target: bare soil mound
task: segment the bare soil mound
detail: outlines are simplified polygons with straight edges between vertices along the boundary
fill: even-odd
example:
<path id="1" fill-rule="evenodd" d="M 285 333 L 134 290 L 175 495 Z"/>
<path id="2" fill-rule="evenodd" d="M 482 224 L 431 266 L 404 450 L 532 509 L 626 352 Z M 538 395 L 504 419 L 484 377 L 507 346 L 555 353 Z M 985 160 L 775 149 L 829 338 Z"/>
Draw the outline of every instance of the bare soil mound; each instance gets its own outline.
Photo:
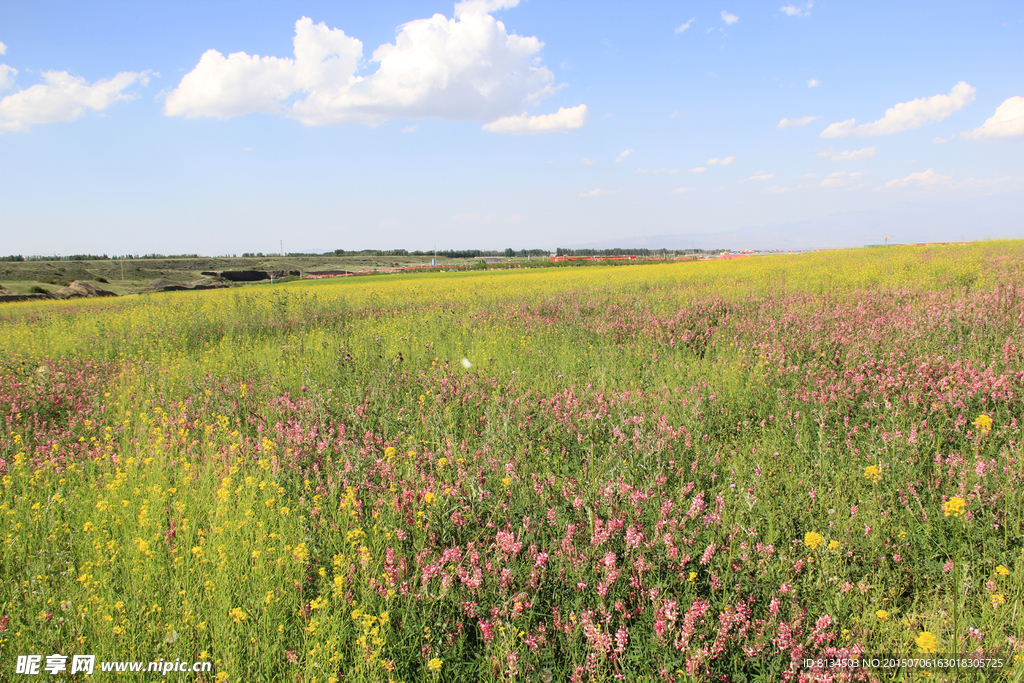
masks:
<path id="1" fill-rule="evenodd" d="M 161 291 L 180 291 L 189 289 L 189 286 L 183 283 L 163 278 L 158 278 L 149 282 L 145 290 L 154 292 Z"/>
<path id="2" fill-rule="evenodd" d="M 68 285 L 54 292 L 55 298 L 85 298 L 118 296 L 113 292 L 102 289 L 91 283 L 86 281 L 75 280 Z"/>
<path id="3" fill-rule="evenodd" d="M 187 283 L 184 283 L 164 278 L 158 278 L 150 282 L 145 291 L 154 292 L 171 291 L 202 290 L 230 287 L 230 284 L 218 278 L 204 278 Z"/>

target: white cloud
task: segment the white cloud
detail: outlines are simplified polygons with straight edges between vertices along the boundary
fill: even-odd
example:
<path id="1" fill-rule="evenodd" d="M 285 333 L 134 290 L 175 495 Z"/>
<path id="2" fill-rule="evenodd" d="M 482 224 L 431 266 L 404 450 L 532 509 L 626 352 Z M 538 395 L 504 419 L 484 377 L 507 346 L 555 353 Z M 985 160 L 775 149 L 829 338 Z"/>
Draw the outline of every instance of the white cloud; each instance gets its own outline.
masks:
<path id="1" fill-rule="evenodd" d="M 690 192 L 694 190 L 694 188 L 684 187 L 680 187 L 680 188 L 673 190 L 672 193 L 676 193 L 680 194 Z"/>
<path id="2" fill-rule="evenodd" d="M 610 190 L 599 188 L 587 192 L 583 192 L 578 195 L 583 198 L 588 198 L 604 196 L 616 193 L 619 190 Z"/>
<path id="3" fill-rule="evenodd" d="M 416 132 L 419 126 L 415 125 L 411 125 L 401 130 L 402 133 L 411 133 Z"/>
<path id="4" fill-rule="evenodd" d="M 439 14 L 400 25 L 395 41 L 378 47 L 367 62 L 378 68 L 366 76 L 358 74 L 363 63 L 363 44 L 358 39 L 302 16 L 295 24 L 294 57 L 252 56 L 240 51 L 226 56 L 211 48 L 165 99 L 164 114 L 191 117 L 207 116 L 227 118 L 253 112 L 280 113 L 308 125 L 327 125 L 357 122 L 375 125 L 392 118 L 433 118 L 490 122 L 487 131 L 528 133 L 579 128 L 585 121 L 585 107 L 566 110 L 543 118 L 516 114 L 556 91 L 553 72 L 538 62 L 543 43 L 536 38 L 512 34 L 488 12 L 517 5 L 516 0 L 467 0 L 456 5 L 454 19 Z"/>
<path id="5" fill-rule="evenodd" d="M 971 178 L 955 182 L 952 175 L 940 175 L 930 168 L 924 172 L 912 173 L 904 178 L 890 180 L 879 190 L 883 191 L 896 189 L 926 191 L 954 192 L 991 195 L 999 192 L 1018 191 L 1024 186 L 1024 178 L 1007 177 L 999 178 Z"/>
<path id="6" fill-rule="evenodd" d="M 894 179 L 886 183 L 884 187 L 888 189 L 895 188 L 927 188 L 947 184 L 952 180 L 952 176 L 944 176 L 937 174 L 932 168 L 920 173 L 912 173 L 904 178 L 900 179 Z"/>
<path id="7" fill-rule="evenodd" d="M 626 149 L 618 155 L 615 161 L 619 163 L 625 160 L 625 158 L 634 152 L 634 149 Z"/>
<path id="8" fill-rule="evenodd" d="M 853 186 L 858 185 L 863 177 L 867 175 L 865 171 L 859 172 L 836 172 L 823 179 L 818 186 L 822 188 L 847 188 Z"/>
<path id="9" fill-rule="evenodd" d="M 580 163 L 584 165 L 592 165 L 597 163 L 597 159 L 591 158 L 584 158 L 580 160 Z"/>
<path id="10" fill-rule="evenodd" d="M 798 119 L 791 119 L 785 118 L 780 121 L 778 125 L 778 129 L 785 129 L 791 127 L 804 126 L 822 117 L 819 116 L 806 116 Z"/>
<path id="11" fill-rule="evenodd" d="M 670 114 L 670 118 L 675 119 L 673 118 L 678 118 L 680 115 L 680 113 L 677 109 Z"/>
<path id="12" fill-rule="evenodd" d="M 483 126 L 483 130 L 496 133 L 519 134 L 537 134 L 557 132 L 566 132 L 582 128 L 588 119 L 587 106 L 582 104 L 572 108 L 560 108 L 556 113 L 544 115 L 530 116 L 526 114 L 504 117 Z"/>
<path id="13" fill-rule="evenodd" d="M 877 151 L 876 147 L 867 147 L 859 150 L 849 151 L 842 151 L 836 152 L 831 149 L 825 151 L 819 152 L 817 156 L 823 158 L 833 161 L 856 161 L 871 158 L 877 155 Z"/>
<path id="14" fill-rule="evenodd" d="M 0 64 L 0 91 L 10 88 L 14 82 L 14 78 L 18 72 L 16 69 L 5 64 Z"/>
<path id="15" fill-rule="evenodd" d="M 675 29 L 675 33 L 681 33 L 685 31 L 692 25 L 696 18 L 691 18 L 690 20 L 679 26 Z"/>
<path id="16" fill-rule="evenodd" d="M 731 14 L 724 10 L 722 10 L 721 15 L 722 20 L 728 24 L 726 25 L 731 25 L 735 23 L 739 20 L 738 16 Z"/>
<path id="17" fill-rule="evenodd" d="M 960 138 L 966 140 L 985 141 L 1002 139 L 1024 135 L 1024 97 L 1016 96 L 1007 99 L 997 108 L 993 116 L 987 120 L 981 127 L 960 134 Z"/>
<path id="18" fill-rule="evenodd" d="M 820 135 L 825 138 L 853 136 L 874 137 L 918 128 L 928 121 L 936 121 L 944 119 L 968 105 L 974 100 L 976 89 L 961 80 L 951 91 L 949 95 L 941 94 L 926 98 L 920 98 L 909 102 L 899 103 L 887 110 L 884 117 L 874 122 L 857 126 L 855 119 L 831 124 Z"/>
<path id="19" fill-rule="evenodd" d="M 638 168 L 635 170 L 635 174 L 646 174 L 650 172 L 650 170 L 645 168 Z"/>
<path id="20" fill-rule="evenodd" d="M 807 2 L 805 8 L 802 8 L 796 5 L 792 4 L 787 5 L 780 8 L 780 11 L 789 16 L 809 16 L 811 8 L 813 7 L 813 2 Z"/>
<path id="21" fill-rule="evenodd" d="M 7 48 L 5 44 L 1 42 L 0 43 L 0 56 L 5 55 L 6 53 Z"/>
<path id="22" fill-rule="evenodd" d="M 774 173 L 769 173 L 762 171 L 758 171 L 753 175 L 739 182 L 753 182 L 769 180 L 777 175 Z"/>
<path id="23" fill-rule="evenodd" d="M 818 87 L 822 84 L 816 79 L 811 79 L 807 81 L 807 87 L 810 88 Z"/>
<path id="24" fill-rule="evenodd" d="M 696 167 L 691 169 L 690 168 L 690 172 L 695 173 L 703 173 L 706 171 L 706 167 Z"/>
<path id="25" fill-rule="evenodd" d="M 730 156 L 723 159 L 716 158 L 710 159 L 706 162 L 709 165 L 715 166 L 716 165 L 722 165 L 724 166 L 729 165 L 734 162 L 735 158 L 734 156 Z"/>
<path id="26" fill-rule="evenodd" d="M 645 168 L 639 168 L 634 172 L 637 174 L 676 174 L 680 172 L 679 169 L 675 168 L 672 169 L 664 168 L 652 170 Z"/>
<path id="27" fill-rule="evenodd" d="M 775 185 L 762 189 L 762 194 L 779 194 L 791 192 L 792 190 L 789 188 Z"/>
<path id="28" fill-rule="evenodd" d="M 19 91 L 0 99 L 0 132 L 23 130 L 33 124 L 72 121 L 84 115 L 88 110 L 101 111 L 122 100 L 132 99 L 134 94 L 126 91 L 135 84 L 148 85 L 149 72 L 122 72 L 112 78 L 99 80 L 90 85 L 82 78 L 72 76 L 66 72 L 47 71 L 42 74 L 44 82 Z"/>
<path id="29" fill-rule="evenodd" d="M 938 137 L 933 138 L 933 144 L 937 145 L 942 144 L 948 143 L 950 139 L 940 137 L 936 136 Z"/>

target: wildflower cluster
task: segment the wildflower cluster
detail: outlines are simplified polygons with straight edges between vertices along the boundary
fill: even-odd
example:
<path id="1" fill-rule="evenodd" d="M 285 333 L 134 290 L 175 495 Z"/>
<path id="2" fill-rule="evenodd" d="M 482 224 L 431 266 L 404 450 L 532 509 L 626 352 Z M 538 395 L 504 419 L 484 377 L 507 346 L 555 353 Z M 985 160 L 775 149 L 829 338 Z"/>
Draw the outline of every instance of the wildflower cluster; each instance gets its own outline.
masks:
<path id="1" fill-rule="evenodd" d="M 0 312 L 0 480 L 0 563 L 11 587 L 0 601 L 0 647 L 11 652 L 89 652 L 106 659 L 210 660 L 219 680 L 341 681 L 658 680 L 802 680 L 805 659 L 886 651 L 906 653 L 1020 647 L 1013 615 L 1024 595 L 1009 511 L 1021 509 L 1019 403 L 1024 387 L 1024 357 L 1017 347 L 1024 299 L 1011 270 L 1024 254 L 982 245 L 956 254 L 891 250 L 838 263 L 838 256 L 536 273 L 430 274 L 100 302 L 17 304 Z M 974 290 L 951 286 L 966 262 L 979 270 Z"/>

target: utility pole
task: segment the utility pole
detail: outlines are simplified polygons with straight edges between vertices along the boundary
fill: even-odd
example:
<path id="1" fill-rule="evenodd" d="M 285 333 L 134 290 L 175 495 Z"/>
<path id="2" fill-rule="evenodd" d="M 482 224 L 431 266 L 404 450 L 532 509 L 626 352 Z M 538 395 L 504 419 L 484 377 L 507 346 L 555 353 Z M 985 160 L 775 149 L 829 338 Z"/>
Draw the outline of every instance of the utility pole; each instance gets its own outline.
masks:
<path id="1" fill-rule="evenodd" d="M 283 238 L 280 242 L 280 254 L 282 258 L 284 256 L 283 247 Z"/>

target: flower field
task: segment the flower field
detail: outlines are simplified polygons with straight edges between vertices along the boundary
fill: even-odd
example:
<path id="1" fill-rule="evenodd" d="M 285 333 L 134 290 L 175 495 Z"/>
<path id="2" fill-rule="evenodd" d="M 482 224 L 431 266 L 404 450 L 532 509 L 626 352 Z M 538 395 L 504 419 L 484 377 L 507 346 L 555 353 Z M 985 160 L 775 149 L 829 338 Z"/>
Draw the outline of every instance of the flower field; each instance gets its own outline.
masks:
<path id="1" fill-rule="evenodd" d="M 0 680 L 13 680 L 19 654 L 93 654 L 104 660 L 211 661 L 211 673 L 169 675 L 192 681 L 661 681 L 908 680 L 905 674 L 808 666 L 805 661 L 875 654 L 1000 653 L 1008 663 L 976 680 L 1018 680 L 1024 655 L 1024 473 L 1021 425 L 1024 415 L 1024 242 L 991 242 L 960 246 L 908 247 L 658 265 L 387 276 L 97 300 L 11 304 L 0 309 Z"/>

